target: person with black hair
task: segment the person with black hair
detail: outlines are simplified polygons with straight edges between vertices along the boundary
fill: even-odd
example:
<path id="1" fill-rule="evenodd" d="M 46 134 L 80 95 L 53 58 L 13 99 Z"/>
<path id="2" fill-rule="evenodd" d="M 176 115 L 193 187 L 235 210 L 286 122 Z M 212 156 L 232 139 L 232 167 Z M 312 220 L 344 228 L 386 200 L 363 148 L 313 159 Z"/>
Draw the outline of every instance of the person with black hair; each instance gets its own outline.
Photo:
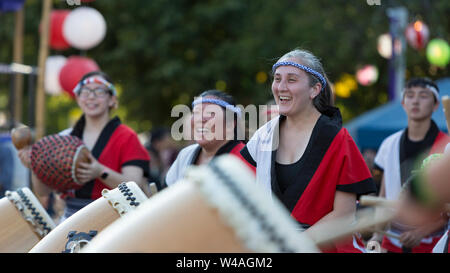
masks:
<path id="1" fill-rule="evenodd" d="M 79 181 L 84 184 L 81 188 L 63 195 L 66 205 L 61 222 L 91 202 L 100 197 L 103 189 L 112 189 L 125 181 L 134 181 L 148 194 L 148 184 L 146 178 L 149 172 L 149 154 L 139 140 L 136 133 L 130 128 L 122 123 L 118 116 L 110 118 L 111 111 L 118 106 L 117 92 L 110 78 L 104 72 L 94 71 L 83 76 L 73 91 L 76 96 L 76 100 L 83 113 L 73 127 L 63 131 L 59 134 L 69 134 L 79 137 L 90 151 L 90 163 L 81 163 L 76 175 Z M 49 196 L 51 189 L 33 177 L 33 190 L 40 196 Z M 25 157 L 21 157 L 22 162 L 27 159 Z"/>
<path id="2" fill-rule="evenodd" d="M 315 225 L 347 215 L 355 214 L 357 196 L 370 193 L 376 190 L 371 174 L 358 148 L 346 129 L 342 127 L 342 120 L 339 109 L 333 106 L 333 99 L 331 87 L 320 62 L 313 54 L 305 50 L 296 49 L 282 56 L 272 67 L 273 77 L 272 92 L 278 107 L 279 115 L 258 129 L 241 152 L 244 158 L 256 167 L 257 181 L 266 191 L 268 195 L 280 200 L 305 232 L 314 232 Z M 324 247 L 321 250 L 328 252 L 364 252 L 364 245 L 357 234 L 350 239 Z"/>
<path id="3" fill-rule="evenodd" d="M 240 119 L 241 109 L 237 107 L 233 97 L 230 95 L 218 90 L 207 90 L 194 100 L 192 104 L 191 127 L 195 144 L 190 145 L 182 149 L 167 173 L 165 181 L 168 186 L 171 186 L 182 178 L 187 167 L 191 165 L 197 165 L 206 164 L 216 157 L 222 154 L 233 154 L 241 159 L 240 150 L 244 147 L 245 143 L 239 139 L 239 130 L 242 129 Z M 254 171 L 254 168 L 244 160 L 242 162 Z"/>
<path id="4" fill-rule="evenodd" d="M 174 143 L 173 138 L 172 140 L 170 129 L 165 127 L 158 127 L 150 130 L 150 137 L 148 141 L 145 146 L 150 155 L 151 159 L 150 170 L 150 182 L 154 182 L 157 186 L 157 190 L 161 190 L 166 187 L 164 180 L 167 172 L 169 168 L 175 160 L 178 153 L 178 150 Z"/>
<path id="5" fill-rule="evenodd" d="M 374 160 L 375 168 L 383 172 L 379 196 L 391 200 L 398 200 L 403 186 L 410 176 L 412 171 L 429 155 L 443 152 L 446 144 L 450 141 L 449 136 L 439 130 L 436 124 L 432 119 L 432 114 L 438 108 L 440 101 L 439 88 L 433 81 L 427 78 L 412 78 L 405 85 L 402 95 L 401 103 L 408 117 L 408 127 L 393 134 L 383 140 Z M 408 252 L 431 252 L 433 248 L 445 230 L 446 220 L 442 219 L 420 227 L 412 227 L 404 224 L 398 218 L 390 223 L 389 232 L 399 235 L 400 239 L 392 238 L 376 233 L 372 236 L 371 241 L 381 242 L 381 247 L 389 252 L 403 253 Z"/>

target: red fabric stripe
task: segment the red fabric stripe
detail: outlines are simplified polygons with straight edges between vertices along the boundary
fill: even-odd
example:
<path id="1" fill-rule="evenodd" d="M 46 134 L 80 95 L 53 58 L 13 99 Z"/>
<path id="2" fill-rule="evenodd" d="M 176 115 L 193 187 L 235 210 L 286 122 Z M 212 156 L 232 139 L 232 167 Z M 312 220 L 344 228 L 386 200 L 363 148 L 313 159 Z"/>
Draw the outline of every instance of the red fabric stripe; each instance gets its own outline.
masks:
<path id="1" fill-rule="evenodd" d="M 358 148 L 346 129 L 342 128 L 332 142 L 320 164 L 304 192 L 297 203 L 292 212 L 292 216 L 298 221 L 302 223 L 312 225 L 327 214 L 332 211 L 336 189 L 336 185 L 346 185 L 359 182 L 370 178 L 371 174 Z"/>
<path id="2" fill-rule="evenodd" d="M 240 152 L 245 146 L 245 144 L 241 142 L 235 146 L 230 152 L 230 154 L 232 154 L 236 156 L 242 160 L 252 171 L 255 175 L 256 173 L 256 168 L 252 165 L 246 160 L 243 157 Z"/>

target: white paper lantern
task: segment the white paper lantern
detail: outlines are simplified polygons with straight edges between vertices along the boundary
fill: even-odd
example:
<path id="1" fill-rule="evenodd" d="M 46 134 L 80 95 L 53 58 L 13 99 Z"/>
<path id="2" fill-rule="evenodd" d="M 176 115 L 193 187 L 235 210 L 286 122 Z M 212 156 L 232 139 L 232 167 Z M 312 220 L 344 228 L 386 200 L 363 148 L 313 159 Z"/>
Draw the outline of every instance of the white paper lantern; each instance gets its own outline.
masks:
<path id="1" fill-rule="evenodd" d="M 71 11 L 65 20 L 63 26 L 63 34 L 68 43 L 73 47 L 82 50 L 87 50 L 99 44 L 104 39 L 106 32 L 106 23 L 102 14 L 93 8 L 87 7 L 80 7 Z"/>
<path id="2" fill-rule="evenodd" d="M 57 55 L 55 56 L 49 56 L 46 61 L 45 77 L 44 82 L 44 88 L 47 93 L 53 95 L 58 95 L 62 93 L 62 88 L 59 81 L 59 74 L 61 70 L 61 69 L 65 64 L 67 60 L 67 58 L 63 56 Z"/>
<path id="3" fill-rule="evenodd" d="M 386 59 L 390 59 L 392 55 L 392 38 L 390 34 L 386 33 L 381 35 L 378 38 L 377 45 L 377 49 L 380 55 Z M 394 46 L 396 55 L 400 54 L 402 50 L 402 46 L 400 40 L 396 39 Z"/>

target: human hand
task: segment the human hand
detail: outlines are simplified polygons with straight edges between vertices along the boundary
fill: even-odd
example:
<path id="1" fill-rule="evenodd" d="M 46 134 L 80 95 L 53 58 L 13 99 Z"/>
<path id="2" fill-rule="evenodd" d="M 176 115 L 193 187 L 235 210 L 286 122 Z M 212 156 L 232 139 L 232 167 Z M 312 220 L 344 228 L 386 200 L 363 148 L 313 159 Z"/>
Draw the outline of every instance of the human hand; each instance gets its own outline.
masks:
<path id="1" fill-rule="evenodd" d="M 29 147 L 28 147 L 18 150 L 18 156 L 20 160 L 24 166 L 30 169 L 31 167 L 31 148 Z"/>
<path id="2" fill-rule="evenodd" d="M 426 234 L 424 234 L 418 230 L 410 230 L 412 231 L 408 231 L 401 234 L 400 239 L 400 243 L 402 243 L 402 245 L 408 248 L 412 248 L 420 244 L 421 241 L 425 235 Z"/>
<path id="3" fill-rule="evenodd" d="M 101 174 L 104 167 L 101 163 L 100 163 L 93 157 L 91 153 L 88 153 L 88 158 L 89 156 L 90 163 L 86 163 L 80 162 L 76 171 L 76 176 L 80 183 L 86 183 L 94 179 L 98 178 Z"/>

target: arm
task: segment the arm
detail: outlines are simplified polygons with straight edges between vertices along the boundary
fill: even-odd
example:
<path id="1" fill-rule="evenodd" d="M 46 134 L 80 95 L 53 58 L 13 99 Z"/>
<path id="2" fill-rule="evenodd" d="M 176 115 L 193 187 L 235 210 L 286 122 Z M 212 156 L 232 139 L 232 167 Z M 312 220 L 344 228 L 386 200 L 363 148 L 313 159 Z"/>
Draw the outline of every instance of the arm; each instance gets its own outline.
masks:
<path id="1" fill-rule="evenodd" d="M 146 192 L 146 186 L 144 182 L 143 170 L 139 167 L 135 166 L 126 166 L 122 168 L 122 172 L 117 172 L 105 166 L 99 162 L 89 153 L 91 163 L 80 163 L 80 168 L 77 169 L 77 176 L 81 183 L 86 183 L 94 179 L 99 179 L 106 185 L 111 188 L 117 187 L 120 183 L 124 182 L 133 181 L 141 187 Z M 104 180 L 100 177 L 104 170 L 108 175 Z"/>
<path id="2" fill-rule="evenodd" d="M 321 223 L 334 219 L 341 218 L 341 217 L 353 214 L 356 212 L 356 194 L 352 193 L 349 193 L 341 191 L 336 191 L 333 206 L 333 210 L 327 214 L 323 217 L 310 228 L 312 228 L 317 224 Z"/>
<path id="3" fill-rule="evenodd" d="M 336 191 L 333 206 L 333 210 L 323 217 L 317 222 L 305 231 L 305 234 L 310 236 L 310 237 L 314 238 L 314 234 L 317 233 L 315 226 L 320 226 L 327 222 L 337 219 L 343 219 L 343 217 L 350 215 L 355 214 L 356 210 L 356 194 L 352 193 L 349 193 L 341 191 Z M 350 219 L 349 222 L 343 224 L 351 224 Z M 326 248 L 328 246 L 322 246 Z"/>
<path id="4" fill-rule="evenodd" d="M 383 238 L 383 235 L 379 233 L 375 232 L 374 232 L 371 238 L 369 239 L 368 244 L 368 246 L 371 241 L 377 241 L 375 242 L 381 243 Z M 385 176 L 383 172 L 380 186 L 379 197 L 381 197 L 385 198 Z M 375 227 L 375 230 L 385 230 L 387 227 L 387 225 L 379 225 Z M 375 207 L 375 216 L 378 217 L 381 212 L 379 208 Z"/>
<path id="5" fill-rule="evenodd" d="M 49 196 L 52 191 L 52 189 L 41 182 L 39 178 L 31 171 L 31 185 L 33 193 L 35 194 L 41 203 L 45 208 L 47 208 L 48 200 Z M 30 169 L 31 169 L 31 161 L 30 157 L 31 149 L 29 146 L 18 150 L 18 156 L 24 166 Z"/>
<path id="6" fill-rule="evenodd" d="M 40 179 L 33 173 L 35 172 L 31 172 L 32 190 L 33 192 L 41 203 L 46 209 L 48 208 L 48 204 L 49 196 L 52 191 L 52 189 L 40 181 Z"/>

